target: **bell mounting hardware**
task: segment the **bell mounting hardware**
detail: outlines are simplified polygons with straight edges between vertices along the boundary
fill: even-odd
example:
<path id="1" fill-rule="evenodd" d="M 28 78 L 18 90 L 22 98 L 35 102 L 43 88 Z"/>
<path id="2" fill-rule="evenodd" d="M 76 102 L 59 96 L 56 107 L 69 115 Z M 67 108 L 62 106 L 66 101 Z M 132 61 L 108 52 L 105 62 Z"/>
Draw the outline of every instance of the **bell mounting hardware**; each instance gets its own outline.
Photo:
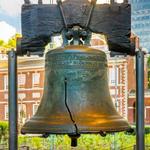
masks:
<path id="1" fill-rule="evenodd" d="M 124 3 L 119 3 L 111 2 L 111 4 L 96 4 L 96 0 L 92 0 L 90 3 L 88 0 L 67 0 L 62 2 L 59 0 L 57 4 L 43 4 L 40 2 L 37 4 L 31 4 L 29 0 L 26 0 L 24 5 L 22 7 L 22 37 L 21 41 L 17 45 L 17 49 L 18 55 L 22 55 L 27 54 L 27 52 L 35 54 L 35 55 L 39 53 L 44 53 L 45 47 L 50 41 L 51 36 L 58 34 L 62 34 L 62 31 L 67 30 L 76 26 L 80 26 L 83 30 L 88 31 L 95 33 L 100 33 L 106 35 L 109 48 L 110 52 L 111 51 L 119 52 L 131 55 L 135 55 L 135 51 L 134 40 L 132 43 L 130 39 L 131 31 L 131 6 L 125 0 Z"/>

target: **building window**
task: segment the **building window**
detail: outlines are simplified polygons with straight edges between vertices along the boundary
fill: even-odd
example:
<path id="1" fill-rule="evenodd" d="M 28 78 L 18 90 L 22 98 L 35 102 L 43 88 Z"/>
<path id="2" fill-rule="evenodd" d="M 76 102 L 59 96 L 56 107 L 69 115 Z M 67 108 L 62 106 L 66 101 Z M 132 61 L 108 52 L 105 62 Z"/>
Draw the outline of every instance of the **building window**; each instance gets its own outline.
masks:
<path id="1" fill-rule="evenodd" d="M 33 104 L 33 116 L 35 114 L 39 106 L 38 104 Z"/>
<path id="2" fill-rule="evenodd" d="M 21 120 L 25 118 L 26 118 L 26 105 L 24 104 L 19 104 L 18 107 L 18 116 L 19 120 Z"/>
<path id="3" fill-rule="evenodd" d="M 24 104 L 19 104 L 18 107 L 18 118 L 21 119 L 26 118 L 26 105 Z M 5 120 L 8 120 L 8 105 L 5 105 Z"/>
<path id="4" fill-rule="evenodd" d="M 4 78 L 4 90 L 7 90 L 8 88 L 8 75 L 5 75 Z"/>
<path id="5" fill-rule="evenodd" d="M 5 105 L 5 120 L 8 120 L 8 105 Z"/>
<path id="6" fill-rule="evenodd" d="M 35 98 L 40 98 L 40 93 L 32 93 L 32 97 Z"/>
<path id="7" fill-rule="evenodd" d="M 18 99 L 21 100 L 25 99 L 26 98 L 26 94 L 24 93 L 19 93 L 18 95 Z"/>
<path id="8" fill-rule="evenodd" d="M 26 75 L 24 74 L 19 74 L 18 77 L 18 87 L 23 87 L 25 85 L 26 81 Z"/>
<path id="9" fill-rule="evenodd" d="M 112 86 L 118 85 L 118 75 L 119 71 L 118 73 L 118 68 L 109 68 L 109 85 Z"/>
<path id="10" fill-rule="evenodd" d="M 33 86 L 35 86 L 39 85 L 40 81 L 40 73 L 33 73 L 32 76 L 32 80 Z"/>

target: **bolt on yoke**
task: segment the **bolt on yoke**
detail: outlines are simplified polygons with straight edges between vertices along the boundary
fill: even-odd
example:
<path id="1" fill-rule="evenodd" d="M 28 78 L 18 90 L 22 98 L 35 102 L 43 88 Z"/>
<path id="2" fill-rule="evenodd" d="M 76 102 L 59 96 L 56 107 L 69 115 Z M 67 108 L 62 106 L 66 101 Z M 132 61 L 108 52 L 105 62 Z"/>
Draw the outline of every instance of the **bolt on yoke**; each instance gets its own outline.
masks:
<path id="1" fill-rule="evenodd" d="M 63 46 L 70 45 L 90 45 L 90 42 L 92 33 L 89 31 L 87 31 L 83 29 L 78 26 L 74 26 L 73 28 L 70 28 L 66 30 L 66 29 L 62 31 L 63 42 Z"/>

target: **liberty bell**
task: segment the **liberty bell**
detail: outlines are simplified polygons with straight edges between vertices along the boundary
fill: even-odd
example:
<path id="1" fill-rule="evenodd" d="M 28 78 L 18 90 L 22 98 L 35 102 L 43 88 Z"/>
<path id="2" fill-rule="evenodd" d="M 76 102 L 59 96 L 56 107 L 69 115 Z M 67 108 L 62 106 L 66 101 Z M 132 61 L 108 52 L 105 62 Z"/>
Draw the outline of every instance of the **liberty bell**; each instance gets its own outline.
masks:
<path id="1" fill-rule="evenodd" d="M 114 106 L 109 92 L 107 72 L 108 70 L 106 54 L 102 51 L 97 49 L 92 48 L 85 43 L 90 40 L 85 40 L 85 31 L 79 31 L 82 29 L 73 29 L 71 37 L 71 33 L 67 33 L 66 37 L 71 40 L 69 43 L 62 47 L 47 52 L 45 60 L 45 80 L 43 97 L 40 105 L 35 115 L 27 122 L 26 122 L 21 131 L 24 134 L 28 133 L 37 134 L 67 134 L 71 137 L 72 141 L 72 146 L 76 146 L 77 139 L 80 134 L 103 134 L 107 133 L 124 131 L 130 129 L 128 122 L 124 118 L 119 115 Z M 78 38 L 73 36 L 75 35 L 79 35 Z M 76 32 L 81 34 L 74 34 Z"/>

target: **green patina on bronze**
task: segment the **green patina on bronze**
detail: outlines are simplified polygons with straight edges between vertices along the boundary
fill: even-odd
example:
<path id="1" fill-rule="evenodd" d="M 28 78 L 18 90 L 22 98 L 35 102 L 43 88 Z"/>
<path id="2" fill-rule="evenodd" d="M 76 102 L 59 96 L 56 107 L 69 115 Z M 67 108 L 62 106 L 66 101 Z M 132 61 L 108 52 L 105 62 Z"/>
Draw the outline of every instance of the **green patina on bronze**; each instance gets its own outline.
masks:
<path id="1" fill-rule="evenodd" d="M 88 133 L 112 132 L 128 130 L 130 127 L 126 120 L 121 117 L 117 112 L 113 104 L 109 91 L 107 73 L 107 62 L 106 55 L 104 52 L 85 46 L 69 46 L 57 49 L 50 51 L 46 54 L 45 73 L 45 81 L 43 98 L 36 114 L 24 125 L 22 129 L 22 133 L 53 134 L 67 134 L 72 135 Z"/>

